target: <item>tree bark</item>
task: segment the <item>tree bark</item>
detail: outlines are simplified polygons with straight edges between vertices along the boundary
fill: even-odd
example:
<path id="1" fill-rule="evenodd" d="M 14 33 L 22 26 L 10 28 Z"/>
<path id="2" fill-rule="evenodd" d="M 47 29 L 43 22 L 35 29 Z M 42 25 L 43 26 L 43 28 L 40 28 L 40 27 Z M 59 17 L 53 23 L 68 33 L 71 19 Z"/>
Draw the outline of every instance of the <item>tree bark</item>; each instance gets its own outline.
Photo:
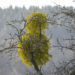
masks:
<path id="1" fill-rule="evenodd" d="M 35 69 L 36 70 L 38 75 L 43 75 L 38 66 L 34 59 L 33 54 L 32 52 L 32 54 L 31 61 Z"/>

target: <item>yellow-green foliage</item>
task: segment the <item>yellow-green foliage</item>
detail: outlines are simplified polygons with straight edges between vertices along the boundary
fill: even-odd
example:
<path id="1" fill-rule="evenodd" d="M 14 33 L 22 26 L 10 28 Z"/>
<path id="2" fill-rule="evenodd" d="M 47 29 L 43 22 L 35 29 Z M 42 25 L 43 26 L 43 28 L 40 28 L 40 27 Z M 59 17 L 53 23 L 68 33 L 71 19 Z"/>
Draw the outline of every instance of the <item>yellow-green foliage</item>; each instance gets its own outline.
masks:
<path id="1" fill-rule="evenodd" d="M 33 55 L 34 59 L 37 64 L 38 65 L 42 65 L 46 63 L 46 62 L 50 60 L 48 59 L 52 57 L 51 56 L 48 52 L 50 48 L 50 40 L 49 42 L 47 35 L 46 37 L 45 33 L 43 33 L 45 34 L 41 33 L 41 41 L 40 38 L 40 34 L 39 36 L 40 32 L 40 28 L 39 30 L 40 27 L 39 27 L 41 23 L 41 28 L 42 26 L 41 30 L 44 31 L 47 27 L 48 26 L 47 22 L 47 18 L 44 14 L 39 12 L 34 12 L 36 13 L 29 14 L 31 15 L 27 17 L 27 21 L 28 25 L 27 24 L 26 30 L 27 28 L 29 32 L 27 32 L 27 33 L 22 35 L 21 38 L 22 36 L 21 41 L 19 39 L 18 46 L 19 47 L 17 51 L 19 56 L 20 56 L 21 59 L 24 64 L 28 66 L 31 66 L 32 64 L 31 60 L 32 54 L 33 52 Z M 37 35 L 34 35 L 35 34 Z"/>
<path id="2" fill-rule="evenodd" d="M 18 42 L 18 47 L 22 47 L 18 49 L 18 54 L 25 65 L 31 66 L 32 65 L 31 60 L 31 52 L 35 52 L 33 53 L 34 59 L 37 63 L 38 65 L 42 65 L 46 63 L 49 59 L 51 57 L 48 53 L 49 47 L 50 49 L 50 44 L 48 38 L 46 36 L 42 35 L 42 38 L 41 43 L 39 39 L 40 38 L 34 38 L 36 37 L 32 36 L 28 38 L 24 39 L 26 37 L 24 36 L 28 36 L 24 34 L 22 37 L 23 38 L 22 41 L 24 42 L 20 43 L 22 42 Z M 24 47 L 23 48 L 23 46 L 24 46 Z M 24 49 L 21 49 L 22 48 Z"/>
<path id="3" fill-rule="evenodd" d="M 48 28 L 47 19 L 49 19 L 45 16 L 47 15 L 39 12 L 34 12 L 30 14 L 27 18 L 27 22 L 28 24 L 26 28 L 29 32 L 30 33 L 32 34 L 35 33 L 33 34 L 40 33 L 40 28 L 39 28 L 41 24 L 41 28 L 42 32 L 43 30 Z"/>

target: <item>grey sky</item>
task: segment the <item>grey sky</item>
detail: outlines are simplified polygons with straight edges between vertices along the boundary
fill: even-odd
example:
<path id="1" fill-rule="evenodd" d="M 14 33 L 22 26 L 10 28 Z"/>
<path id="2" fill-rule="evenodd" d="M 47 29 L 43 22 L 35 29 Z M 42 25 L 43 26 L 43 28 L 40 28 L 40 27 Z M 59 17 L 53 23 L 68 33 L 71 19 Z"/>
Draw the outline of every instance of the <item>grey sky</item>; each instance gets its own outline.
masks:
<path id="1" fill-rule="evenodd" d="M 9 7 L 11 4 L 14 8 L 16 6 L 21 7 L 26 6 L 24 7 L 29 8 L 31 6 L 39 6 L 40 7 L 49 5 L 54 6 L 54 5 L 58 4 L 62 6 L 71 6 L 75 7 L 75 2 L 72 1 L 74 0 L 0 0 L 0 7 L 5 8 Z M 55 3 L 56 3 L 57 4 L 55 4 Z"/>

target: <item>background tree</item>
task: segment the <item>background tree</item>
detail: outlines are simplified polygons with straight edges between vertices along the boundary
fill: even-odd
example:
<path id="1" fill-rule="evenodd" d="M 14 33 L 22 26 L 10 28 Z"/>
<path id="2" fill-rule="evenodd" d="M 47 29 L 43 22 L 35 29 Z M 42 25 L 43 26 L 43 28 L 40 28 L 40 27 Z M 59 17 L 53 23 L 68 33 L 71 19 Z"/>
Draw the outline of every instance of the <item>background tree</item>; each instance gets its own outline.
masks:
<path id="1" fill-rule="evenodd" d="M 48 29 L 48 33 L 47 31 L 48 37 L 50 37 L 52 43 L 51 46 L 53 50 L 52 49 L 51 53 L 54 52 L 56 53 L 54 54 L 53 55 L 53 59 L 46 65 L 45 66 L 49 65 L 48 64 L 51 66 L 47 66 L 51 69 L 46 69 L 48 68 L 43 66 L 42 67 L 41 69 L 43 74 L 48 75 L 46 74 L 57 75 L 55 74 L 59 75 L 63 75 L 61 74 L 67 72 L 66 75 L 68 75 L 69 72 L 72 71 L 72 68 L 70 69 L 66 67 L 70 65 L 67 65 L 72 63 L 74 64 L 73 62 L 75 59 L 73 57 L 73 61 L 70 60 L 67 60 L 66 57 L 67 56 L 68 56 L 69 59 L 70 59 L 69 56 L 70 57 L 74 54 L 67 55 L 72 52 L 71 51 L 75 52 L 74 51 L 74 44 L 73 42 L 73 47 L 72 49 L 72 45 L 66 46 L 67 43 L 66 43 L 68 40 L 68 44 L 72 44 L 71 40 L 72 39 L 70 38 L 74 39 L 73 35 L 72 35 L 74 31 L 72 31 L 71 30 L 75 30 L 74 29 L 74 27 L 70 26 L 74 23 L 70 23 L 74 21 L 74 16 L 71 14 L 73 9 L 72 10 L 68 10 L 72 8 L 68 8 L 64 7 L 63 8 L 56 6 L 58 7 L 50 7 L 46 6 L 48 7 L 44 7 L 41 9 L 39 9 L 39 11 L 47 13 L 49 13 L 48 18 L 49 19 L 48 23 L 51 24 L 49 29 L 49 26 Z M 14 39 L 18 37 L 16 37 L 17 35 L 15 34 L 18 34 L 18 36 L 23 35 L 23 33 L 26 33 L 28 35 L 25 30 L 25 27 L 23 27 L 23 21 L 24 23 L 28 23 L 24 21 L 26 20 L 25 19 L 19 20 L 21 19 L 20 14 L 21 14 L 20 12 L 22 12 L 21 9 L 18 8 L 19 11 L 16 11 L 17 13 L 18 14 L 14 13 L 13 13 L 15 11 L 13 10 L 12 12 L 13 14 L 11 14 L 11 16 L 9 16 L 10 18 L 7 20 L 10 21 L 10 26 L 15 27 L 13 28 L 17 30 L 16 31 L 14 35 L 13 34 L 15 30 L 13 31 L 12 32 L 10 28 L 10 31 L 8 26 L 7 26 L 4 28 L 8 30 L 6 31 L 5 29 L 5 31 L 1 28 L 2 30 L 1 31 L 2 35 L 1 36 L 3 35 L 4 34 L 4 37 L 6 37 L 5 35 L 7 35 L 7 33 L 11 32 L 10 37 L 8 37 L 5 39 L 5 43 L 3 43 L 3 45 L 0 45 L 1 46 L 3 47 L 4 48 L 6 43 L 7 46 L 8 46 L 7 44 L 9 44 L 9 48 L 5 48 L 6 49 L 0 50 L 0 53 L 4 52 L 2 53 L 4 54 L 5 52 L 5 55 L 10 54 L 11 56 L 5 58 L 10 59 L 9 58 L 13 60 L 15 58 L 12 58 L 16 56 L 16 54 L 14 55 L 10 53 L 14 53 L 14 51 L 18 51 L 13 48 L 12 51 L 10 48 L 15 47 L 17 48 L 16 43 L 17 45 L 17 40 Z M 71 32 L 69 31 L 73 32 L 71 33 L 72 37 L 70 37 L 72 38 L 68 37 L 68 34 L 67 35 L 66 33 L 67 37 L 66 39 L 65 36 L 63 40 L 63 36 L 65 35 L 65 30 L 67 30 L 67 33 Z M 28 17 L 29 13 L 33 11 L 33 9 L 30 10 L 24 10 L 25 12 L 23 14 L 25 18 L 26 14 Z M 1 20 L 0 24 L 3 26 L 3 24 L 4 23 L 4 25 L 6 24 L 5 21 L 6 17 L 5 20 L 4 18 L 2 19 Z M 4 15 L 5 15 L 5 12 L 9 13 L 11 13 L 11 10 L 10 12 L 6 10 L 2 10 L 4 11 Z M 12 18 L 12 19 L 15 19 L 13 18 L 12 17 L 13 16 L 14 17 L 15 14 L 15 18 L 16 16 L 15 20 L 11 22 L 10 20 Z M 52 61 L 55 57 L 56 59 L 58 63 L 56 63 L 56 61 Z M 73 29 L 70 30 L 70 28 L 72 27 Z M 1 42 L 3 37 L 1 37 L 1 41 L 0 39 Z M 55 45 L 56 45 L 56 47 L 52 47 Z M 15 40 L 15 43 L 12 42 Z M 61 53 L 58 53 L 59 50 Z M 2 24 L 1 22 L 3 21 L 4 21 Z M 18 26 L 17 28 L 14 26 Z M 63 56 L 63 60 L 61 57 Z M 1 17 L 3 13 L 3 12 L 2 12 Z M 8 39 L 8 42 L 7 42 L 7 38 Z M 67 52 L 69 53 L 67 54 L 66 53 L 66 52 Z M 21 69 L 24 67 L 19 68 Z M 64 34 L 61 33 L 64 32 Z M 7 61 L 9 62 L 11 60 Z M 17 65 L 16 63 L 15 67 Z M 24 28 L 24 30 L 22 29 L 23 28 Z M 71 49 L 73 50 L 69 50 L 70 49 Z M 69 52 L 67 51 L 70 51 L 71 52 Z M 58 66 L 56 65 L 59 64 Z M 3 16 L 5 17 L 7 16 L 5 16 Z M 73 26 L 75 26 L 74 24 Z M 20 27 L 22 26 L 22 28 Z M 53 39 L 53 43 L 52 41 Z M 62 55 L 60 54 L 64 54 Z M 65 57 L 65 53 L 66 55 Z M 58 59 L 59 57 L 59 61 Z M 74 67 L 74 65 L 72 66 Z M 18 13 L 19 12 L 19 15 Z M 18 32 L 20 33 L 17 33 Z M 3 60 L 3 57 L 2 58 Z M 1 49 L 1 47 L 0 48 Z"/>

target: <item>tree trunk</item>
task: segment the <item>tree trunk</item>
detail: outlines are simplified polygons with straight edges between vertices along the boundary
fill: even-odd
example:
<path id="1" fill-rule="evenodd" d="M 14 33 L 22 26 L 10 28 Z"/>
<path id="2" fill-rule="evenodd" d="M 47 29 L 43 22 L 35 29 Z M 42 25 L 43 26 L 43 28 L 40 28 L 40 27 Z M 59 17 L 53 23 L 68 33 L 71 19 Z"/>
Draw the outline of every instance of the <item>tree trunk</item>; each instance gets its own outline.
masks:
<path id="1" fill-rule="evenodd" d="M 38 66 L 34 59 L 33 54 L 32 52 L 32 56 L 31 61 L 34 67 L 37 72 L 38 75 L 43 75 Z"/>

